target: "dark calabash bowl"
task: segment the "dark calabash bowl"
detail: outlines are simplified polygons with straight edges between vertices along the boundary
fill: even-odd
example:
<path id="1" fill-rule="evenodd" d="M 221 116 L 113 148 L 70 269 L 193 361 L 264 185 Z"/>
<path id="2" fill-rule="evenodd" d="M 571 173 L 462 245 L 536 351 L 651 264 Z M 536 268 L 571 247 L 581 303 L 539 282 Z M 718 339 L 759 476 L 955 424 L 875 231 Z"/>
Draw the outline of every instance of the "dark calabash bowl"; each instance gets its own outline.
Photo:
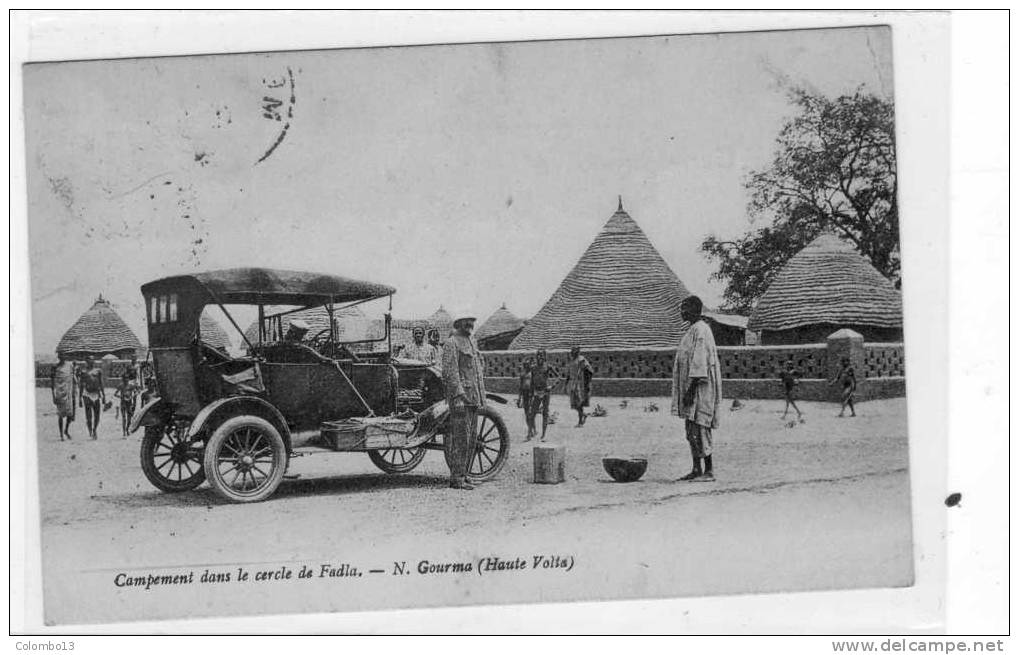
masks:
<path id="1" fill-rule="evenodd" d="M 617 482 L 631 482 L 639 480 L 647 470 L 647 460 L 642 458 L 629 458 L 607 457 L 602 459 L 603 466 L 606 472 Z"/>

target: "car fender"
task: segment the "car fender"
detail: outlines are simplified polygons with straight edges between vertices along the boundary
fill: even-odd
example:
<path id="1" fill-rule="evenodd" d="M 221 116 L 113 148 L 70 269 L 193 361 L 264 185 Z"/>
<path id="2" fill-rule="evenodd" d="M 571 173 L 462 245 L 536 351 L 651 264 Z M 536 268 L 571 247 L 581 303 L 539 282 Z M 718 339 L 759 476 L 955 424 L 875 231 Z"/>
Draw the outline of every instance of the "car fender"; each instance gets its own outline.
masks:
<path id="1" fill-rule="evenodd" d="M 274 425 L 283 438 L 289 451 L 291 444 L 291 434 L 288 426 L 281 412 L 269 402 L 259 397 L 243 395 L 245 396 L 235 396 L 219 399 L 203 407 L 192 421 L 185 435 L 185 439 L 191 439 L 208 426 L 217 424 L 221 418 L 246 413 L 262 417 Z"/>
<path id="2" fill-rule="evenodd" d="M 139 427 L 157 424 L 163 420 L 163 415 L 165 412 L 165 408 L 160 397 L 155 397 L 140 408 L 133 415 L 128 427 L 128 434 L 134 433 Z"/>
<path id="3" fill-rule="evenodd" d="M 433 404 L 419 414 L 415 437 L 420 437 L 422 441 L 433 437 L 437 434 L 445 432 L 450 412 L 447 402 L 443 400 Z"/>

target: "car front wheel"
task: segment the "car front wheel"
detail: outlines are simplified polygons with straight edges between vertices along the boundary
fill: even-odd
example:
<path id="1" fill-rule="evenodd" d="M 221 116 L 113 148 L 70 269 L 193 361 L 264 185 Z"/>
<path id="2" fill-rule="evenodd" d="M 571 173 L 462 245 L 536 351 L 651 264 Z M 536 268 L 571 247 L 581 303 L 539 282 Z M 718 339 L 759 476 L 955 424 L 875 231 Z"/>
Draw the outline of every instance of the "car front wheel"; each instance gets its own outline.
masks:
<path id="1" fill-rule="evenodd" d="M 227 420 L 215 430 L 206 445 L 204 462 L 206 475 L 211 485 L 219 495 L 232 502 L 258 502 L 270 496 L 278 487 L 286 469 L 288 456 L 284 442 L 278 430 L 266 420 L 255 416 L 242 415 Z"/>
<path id="2" fill-rule="evenodd" d="M 473 482 L 482 482 L 494 478 L 504 466 L 508 457 L 510 444 L 509 433 L 504 421 L 497 411 L 486 405 L 478 409 L 473 453 L 471 453 L 466 472 L 467 479 Z M 448 446 L 445 450 L 446 463 L 450 465 L 450 451 Z M 448 441 L 449 437 L 445 435 L 443 440 Z"/>

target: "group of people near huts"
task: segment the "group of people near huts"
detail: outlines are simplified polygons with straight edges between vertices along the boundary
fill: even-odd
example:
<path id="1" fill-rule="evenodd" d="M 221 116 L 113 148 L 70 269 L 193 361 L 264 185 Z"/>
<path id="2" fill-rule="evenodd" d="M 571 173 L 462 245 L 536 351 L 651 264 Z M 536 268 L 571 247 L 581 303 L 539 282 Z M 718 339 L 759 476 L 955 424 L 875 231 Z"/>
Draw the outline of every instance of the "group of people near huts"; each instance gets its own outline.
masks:
<path id="1" fill-rule="evenodd" d="M 520 377 L 517 406 L 524 410 L 527 432 L 524 441 L 529 441 L 537 436 L 536 419 L 540 412 L 542 418 L 541 441 L 545 441 L 550 420 L 549 404 L 552 391 L 561 384 L 564 384 L 564 390 L 570 401 L 571 408 L 577 412 L 578 420 L 576 427 L 583 427 L 588 416 L 584 408 L 589 407 L 591 392 L 591 383 L 594 371 L 587 359 L 582 355 L 579 346 L 570 349 L 570 358 L 562 377 L 548 362 L 546 349 L 538 350 L 533 358 L 527 358 L 523 364 L 523 371 Z"/>
<path id="2" fill-rule="evenodd" d="M 86 356 L 83 365 L 78 365 L 58 352 L 58 361 L 51 373 L 51 392 L 58 419 L 58 428 L 61 441 L 71 440 L 70 427 L 76 417 L 76 407 L 84 410 L 87 435 L 94 440 L 98 438 L 98 428 L 102 414 L 115 406 L 113 400 L 107 401 L 105 374 L 93 356 Z M 139 365 L 136 356 L 132 355 L 115 386 L 113 396 L 116 401 L 115 415 L 120 419 L 123 436 L 127 435 L 129 425 L 139 401 L 143 404 L 155 395 L 154 382 L 147 369 Z"/>
<path id="3" fill-rule="evenodd" d="M 848 358 L 842 358 L 835 374 L 828 382 L 829 386 L 841 384 L 841 410 L 837 417 L 844 417 L 847 406 L 850 410 L 852 418 L 856 416 L 855 409 L 855 394 L 857 387 L 855 372 Z M 782 419 L 786 418 L 790 407 L 795 410 L 799 419 L 803 423 L 803 413 L 796 404 L 796 388 L 802 375 L 802 370 L 796 367 L 791 358 L 778 372 L 777 376 L 783 386 L 785 404 Z"/>
<path id="4" fill-rule="evenodd" d="M 703 304 L 697 296 L 689 296 L 681 303 L 681 316 L 690 326 L 677 347 L 673 370 L 672 413 L 684 420 L 684 432 L 691 452 L 691 471 L 679 479 L 687 481 L 713 481 L 713 431 L 719 427 L 722 376 L 713 333 L 702 317 Z M 450 486 L 457 489 L 473 489 L 466 476 L 475 447 L 478 412 L 486 403 L 483 357 L 472 335 L 476 318 L 466 314 L 455 317 L 451 336 L 440 346 L 438 330 L 429 335 L 423 327 L 414 328 L 411 342 L 399 356 L 441 367 L 446 398 L 451 414 L 451 429 L 447 437 L 450 449 Z M 537 436 L 536 417 L 542 415 L 541 441 L 545 441 L 550 420 L 549 405 L 551 394 L 561 383 L 578 417 L 577 428 L 585 425 L 592 390 L 593 368 L 577 346 L 572 348 L 566 370 L 561 376 L 548 362 L 546 350 L 540 350 L 524 363 L 517 404 L 525 411 L 528 442 Z M 91 355 L 80 368 L 60 354 L 51 376 L 52 399 L 57 411 L 61 441 L 71 438 L 69 428 L 75 417 L 75 406 L 84 408 L 88 435 L 95 440 L 101 414 L 113 405 L 106 398 L 104 373 Z M 118 411 L 125 436 L 139 398 L 142 404 L 155 394 L 154 381 L 134 355 L 125 367 L 113 396 L 119 400 Z M 843 359 L 835 377 L 828 383 L 842 385 L 842 413 L 848 407 L 855 417 L 856 377 L 848 359 Z M 785 389 L 786 415 L 790 406 L 802 415 L 795 403 L 795 389 L 801 374 L 790 361 L 778 375 Z"/>
<path id="5" fill-rule="evenodd" d="M 714 481 L 712 431 L 718 427 L 721 396 L 721 371 L 713 333 L 702 317 L 703 303 L 697 296 L 690 296 L 681 303 L 681 316 L 690 326 L 677 347 L 673 374 L 672 413 L 684 419 L 685 436 L 691 450 L 692 470 L 680 480 Z M 528 432 L 525 441 L 531 440 L 537 433 L 535 422 L 538 413 L 542 415 L 541 441 L 545 441 L 549 419 L 549 395 L 559 384 L 564 383 L 571 407 L 578 415 L 577 427 L 583 427 L 588 416 L 585 410 L 590 402 L 594 369 L 576 345 L 572 350 L 564 374 L 558 375 L 548 363 L 546 350 L 538 350 L 533 358 L 525 360 L 521 377 L 517 405 L 524 409 Z"/>

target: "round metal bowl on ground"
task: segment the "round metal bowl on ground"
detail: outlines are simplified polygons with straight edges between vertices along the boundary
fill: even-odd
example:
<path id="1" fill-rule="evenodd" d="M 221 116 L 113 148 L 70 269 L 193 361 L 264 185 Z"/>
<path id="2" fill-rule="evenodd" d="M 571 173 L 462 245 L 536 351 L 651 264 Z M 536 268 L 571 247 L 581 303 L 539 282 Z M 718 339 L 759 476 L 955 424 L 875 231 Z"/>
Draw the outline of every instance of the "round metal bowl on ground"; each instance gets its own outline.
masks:
<path id="1" fill-rule="evenodd" d="M 607 457 L 602 459 L 603 466 L 606 472 L 617 482 L 632 482 L 640 479 L 647 469 L 647 460 L 643 458 L 629 458 Z"/>

